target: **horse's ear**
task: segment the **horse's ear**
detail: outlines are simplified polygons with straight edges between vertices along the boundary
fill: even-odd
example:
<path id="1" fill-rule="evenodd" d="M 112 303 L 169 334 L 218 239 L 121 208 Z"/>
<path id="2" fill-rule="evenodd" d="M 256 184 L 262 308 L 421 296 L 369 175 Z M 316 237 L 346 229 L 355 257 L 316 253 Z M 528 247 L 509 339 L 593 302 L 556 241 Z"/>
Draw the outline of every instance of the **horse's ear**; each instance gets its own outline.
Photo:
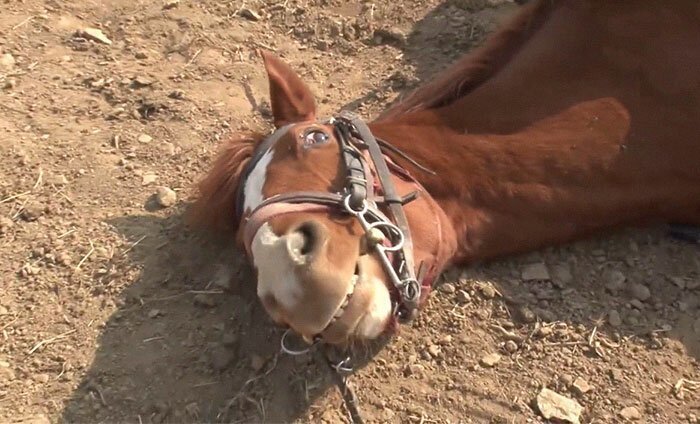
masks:
<path id="1" fill-rule="evenodd" d="M 286 124 L 316 119 L 316 107 L 314 96 L 309 88 L 293 70 L 278 57 L 265 51 L 260 52 L 263 59 L 269 80 L 270 98 L 275 127 L 280 127 Z"/>

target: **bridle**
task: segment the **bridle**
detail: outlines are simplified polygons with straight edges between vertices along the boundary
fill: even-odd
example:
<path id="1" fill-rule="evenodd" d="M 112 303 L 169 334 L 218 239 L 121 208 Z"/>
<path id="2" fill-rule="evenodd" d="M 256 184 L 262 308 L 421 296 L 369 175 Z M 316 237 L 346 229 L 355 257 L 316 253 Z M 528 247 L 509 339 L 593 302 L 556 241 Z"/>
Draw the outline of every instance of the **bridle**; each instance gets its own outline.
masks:
<path id="1" fill-rule="evenodd" d="M 406 323 L 415 318 L 421 297 L 423 280 L 429 268 L 422 263 L 416 275 L 411 234 L 403 206 L 419 197 L 419 190 L 414 191 L 403 197 L 399 196 L 392 180 L 391 168 L 409 178 L 405 170 L 386 158 L 382 148 L 399 155 L 423 171 L 433 173 L 416 162 L 402 152 L 385 142 L 376 138 L 365 123 L 351 112 L 344 112 L 324 122 L 333 126 L 340 150 L 345 173 L 344 185 L 341 192 L 296 191 L 275 195 L 264 200 L 250 211 L 244 211 L 244 188 L 247 178 L 264 155 L 277 143 L 292 124 L 280 127 L 258 145 L 242 173 L 237 192 L 237 220 L 243 220 L 244 243 L 249 254 L 252 240 L 260 226 L 271 217 L 283 214 L 302 211 L 335 209 L 355 217 L 363 229 L 367 244 L 378 256 L 395 289 L 392 295 L 393 313 L 399 322 Z M 379 207 L 385 207 L 390 213 L 392 220 L 381 211 Z M 372 163 L 377 182 L 369 165 L 368 161 Z"/>

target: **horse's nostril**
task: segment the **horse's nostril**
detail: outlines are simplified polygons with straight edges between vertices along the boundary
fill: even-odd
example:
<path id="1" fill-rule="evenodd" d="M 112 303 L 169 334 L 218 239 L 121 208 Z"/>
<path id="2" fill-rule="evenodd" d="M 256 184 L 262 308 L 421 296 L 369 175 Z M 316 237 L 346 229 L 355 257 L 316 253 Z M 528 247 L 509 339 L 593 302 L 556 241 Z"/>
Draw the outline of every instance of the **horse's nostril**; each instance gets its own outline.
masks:
<path id="1" fill-rule="evenodd" d="M 296 232 L 302 235 L 303 239 L 302 245 L 300 249 L 300 253 L 304 256 L 311 254 L 318 246 L 320 237 L 320 231 L 319 224 L 310 221 L 302 223 L 298 228 L 297 226 Z"/>

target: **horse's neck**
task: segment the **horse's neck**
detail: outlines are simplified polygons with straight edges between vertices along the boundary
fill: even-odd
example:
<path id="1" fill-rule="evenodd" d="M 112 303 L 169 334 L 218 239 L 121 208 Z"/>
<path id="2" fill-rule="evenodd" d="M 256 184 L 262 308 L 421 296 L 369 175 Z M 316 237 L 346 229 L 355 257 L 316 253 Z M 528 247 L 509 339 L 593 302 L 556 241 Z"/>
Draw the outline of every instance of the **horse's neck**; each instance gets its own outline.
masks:
<path id="1" fill-rule="evenodd" d="M 525 251 L 556 243 L 566 242 L 603 229 L 625 224 L 641 223 L 653 218 L 683 219 L 672 214 L 688 211 L 690 204 L 697 204 L 700 190 L 688 187 L 697 186 L 697 177 L 680 177 L 667 167 L 655 167 L 656 154 L 642 147 L 631 149 L 625 145 L 629 130 L 630 120 L 626 110 L 619 102 L 610 98 L 582 103 L 509 135 L 475 135 L 459 133 L 445 125 L 424 125 L 412 126 L 385 122 L 373 125 L 373 131 L 429 167 L 438 171 L 438 176 L 431 176 L 416 170 L 411 171 L 441 206 L 451 220 L 461 244 L 457 260 L 479 260 Z M 401 162 L 410 170 L 411 165 Z M 423 123 L 432 122 L 426 118 Z"/>

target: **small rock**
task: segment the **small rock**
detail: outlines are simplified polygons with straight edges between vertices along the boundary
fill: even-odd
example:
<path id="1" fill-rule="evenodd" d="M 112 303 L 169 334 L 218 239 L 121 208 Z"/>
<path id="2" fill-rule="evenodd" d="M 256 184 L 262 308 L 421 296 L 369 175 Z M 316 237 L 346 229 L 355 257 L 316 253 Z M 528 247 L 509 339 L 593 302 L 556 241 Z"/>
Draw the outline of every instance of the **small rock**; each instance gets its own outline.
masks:
<path id="1" fill-rule="evenodd" d="M 148 54 L 147 52 L 143 50 L 138 50 L 134 55 L 135 58 L 141 60 L 146 59 L 148 58 Z"/>
<path id="2" fill-rule="evenodd" d="M 260 21 L 262 18 L 260 14 L 249 8 L 242 8 L 239 13 L 240 16 L 249 20 L 254 21 Z"/>
<path id="3" fill-rule="evenodd" d="M 485 284 L 487 285 L 483 285 L 479 288 L 484 298 L 488 299 L 492 299 L 496 296 L 496 292 L 494 288 L 494 287 L 489 284 Z"/>
<path id="4" fill-rule="evenodd" d="M 620 369 L 614 368 L 615 369 L 610 369 L 608 373 L 611 379 L 615 382 L 619 382 L 623 381 L 624 375 L 622 371 Z"/>
<path id="5" fill-rule="evenodd" d="M 0 234 L 4 234 L 5 233 L 14 226 L 14 222 L 13 220 L 7 217 L 4 216 L 0 217 Z"/>
<path id="6" fill-rule="evenodd" d="M 572 375 L 568 374 L 562 374 L 559 378 L 560 383 L 565 387 L 568 388 L 573 384 L 574 379 Z"/>
<path id="7" fill-rule="evenodd" d="M 583 408 L 577 401 L 561 395 L 544 387 L 537 397 L 536 402 L 538 408 L 543 417 L 549 420 L 556 419 L 568 422 L 574 424 L 579 424 L 581 415 Z"/>
<path id="8" fill-rule="evenodd" d="M 691 413 L 687 415 L 688 423 L 690 424 L 697 424 L 699 421 L 697 415 Z"/>
<path id="9" fill-rule="evenodd" d="M 132 80 L 131 86 L 134 88 L 142 88 L 147 87 L 153 85 L 154 81 L 150 79 L 143 76 L 138 76 Z"/>
<path id="10" fill-rule="evenodd" d="M 471 297 L 467 291 L 463 290 L 459 290 L 456 297 L 458 302 L 463 303 L 467 303 L 471 301 Z"/>
<path id="11" fill-rule="evenodd" d="M 142 179 L 142 184 L 143 186 L 150 185 L 156 182 L 158 178 L 159 177 L 155 174 L 150 172 L 148 173 L 143 174 Z"/>
<path id="12" fill-rule="evenodd" d="M 618 311 L 616 310 L 610 310 L 608 313 L 608 322 L 611 326 L 616 327 L 618 327 L 622 325 L 622 319 Z"/>
<path id="13" fill-rule="evenodd" d="M 453 339 L 451 335 L 446 335 L 440 339 L 439 344 L 445 346 L 445 345 L 449 345 L 451 344 Z"/>
<path id="14" fill-rule="evenodd" d="M 185 92 L 182 90 L 172 90 L 168 95 L 169 98 L 176 99 L 184 99 L 185 97 Z"/>
<path id="15" fill-rule="evenodd" d="M 439 346 L 433 344 L 428 347 L 428 352 L 432 358 L 438 358 L 441 354 L 441 350 Z"/>
<path id="16" fill-rule="evenodd" d="M 147 144 L 151 142 L 153 140 L 151 136 L 147 134 L 142 134 L 138 136 L 137 141 L 143 144 Z"/>
<path id="17" fill-rule="evenodd" d="M 10 90 L 16 87 L 17 85 L 17 80 L 14 78 L 7 78 L 4 83 L 3 85 L 3 89 Z"/>
<path id="18" fill-rule="evenodd" d="M 681 289 L 685 288 L 686 284 L 685 280 L 679 277 L 670 277 L 671 282 L 675 285 Z"/>
<path id="19" fill-rule="evenodd" d="M 557 287 L 562 288 L 568 285 L 573 281 L 573 277 L 570 270 L 568 264 L 562 263 L 553 266 L 551 270 L 551 275 L 552 281 Z"/>
<path id="20" fill-rule="evenodd" d="M 98 42 L 103 44 L 110 45 L 113 43 L 100 29 L 94 28 L 86 28 L 80 31 L 79 31 L 77 35 L 86 39 Z"/>
<path id="21" fill-rule="evenodd" d="M 157 317 L 160 315 L 162 315 L 162 312 L 158 309 L 153 309 L 149 311 L 148 316 L 148 317 L 152 319 Z"/>
<path id="22" fill-rule="evenodd" d="M 517 314 L 517 315 L 523 322 L 527 323 L 531 323 L 535 321 L 536 320 L 536 316 L 535 314 L 529 307 L 525 306 L 521 306 L 516 310 Z"/>
<path id="23" fill-rule="evenodd" d="M 16 62 L 14 57 L 10 53 L 6 53 L 1 56 L 0 57 L 0 68 L 7 70 L 11 70 L 15 66 Z"/>
<path id="24" fill-rule="evenodd" d="M 50 379 L 50 377 L 49 375 L 45 373 L 42 373 L 35 376 L 35 380 L 37 383 L 44 384 L 48 383 Z"/>
<path id="25" fill-rule="evenodd" d="M 52 184 L 56 186 L 63 186 L 68 184 L 68 180 L 67 179 L 64 175 L 58 174 L 57 175 L 53 175 L 47 178 L 46 182 L 49 184 Z"/>
<path id="26" fill-rule="evenodd" d="M 504 349 L 509 353 L 513 353 L 517 351 L 518 350 L 518 346 L 517 343 L 511 340 L 507 340 L 504 345 Z"/>
<path id="27" fill-rule="evenodd" d="M 495 366 L 501 359 L 501 355 L 497 353 L 492 353 L 484 356 L 480 359 L 480 364 L 484 367 L 490 368 Z"/>
<path id="28" fill-rule="evenodd" d="M 641 301 L 645 301 L 649 299 L 651 295 L 649 288 L 644 285 L 640 284 L 634 284 L 630 290 L 630 294 L 637 299 Z"/>
<path id="29" fill-rule="evenodd" d="M 162 8 L 164 9 L 162 10 L 169 10 L 175 8 L 180 5 L 180 0 L 169 0 L 165 2 Z"/>
<path id="30" fill-rule="evenodd" d="M 255 372 L 259 372 L 264 366 L 266 362 L 265 358 L 259 355 L 255 354 L 254 353 L 251 357 L 251 367 Z"/>
<path id="31" fill-rule="evenodd" d="M 233 351 L 227 348 L 219 346 L 213 349 L 211 353 L 210 359 L 211 363 L 213 369 L 217 371 L 222 371 L 228 367 L 232 363 L 235 358 L 235 355 Z"/>
<path id="32" fill-rule="evenodd" d="M 522 269 L 521 276 L 522 280 L 527 281 L 536 281 L 549 280 L 550 276 L 547 268 L 545 264 L 540 262 L 540 263 L 529 264 Z"/>
<path id="33" fill-rule="evenodd" d="M 174 205 L 177 201 L 177 196 L 175 191 L 167 187 L 162 186 L 157 188 L 155 195 L 155 198 L 159 205 L 163 207 L 169 207 Z"/>
<path id="34" fill-rule="evenodd" d="M 411 363 L 413 364 L 409 364 L 405 367 L 403 372 L 404 376 L 409 376 L 413 375 L 420 376 L 424 373 L 425 369 L 426 368 L 422 365 L 418 364 Z"/>
<path id="35" fill-rule="evenodd" d="M 573 392 L 579 395 L 583 395 L 587 393 L 592 390 L 592 386 L 585 380 L 580 377 L 575 379 L 571 386 Z"/>
<path id="36" fill-rule="evenodd" d="M 2 305 L 0 305 L 0 316 L 7 315 L 9 314 L 9 312 L 8 308 Z M 2 361 L 0 361 L 0 367 L 2 367 Z"/>
<path id="37" fill-rule="evenodd" d="M 636 299 L 632 299 L 630 302 L 630 305 L 639 310 L 640 310 L 644 309 L 644 305 L 640 300 Z"/>
<path id="38" fill-rule="evenodd" d="M 195 295 L 193 300 L 195 305 L 197 306 L 209 308 L 215 307 L 216 305 L 214 298 L 208 295 L 199 293 L 201 294 L 199 294 Z"/>
<path id="39" fill-rule="evenodd" d="M 29 204 L 24 207 L 21 214 L 22 219 L 29 222 L 36 221 L 42 215 L 43 211 L 41 207 L 37 204 Z"/>
<path id="40" fill-rule="evenodd" d="M 444 283 L 440 286 L 440 290 L 444 293 L 450 294 L 455 293 L 456 289 L 453 283 Z"/>
<path id="41" fill-rule="evenodd" d="M 623 419 L 632 421 L 635 420 L 635 421 L 641 419 L 641 414 L 639 410 L 635 407 L 631 406 L 632 407 L 626 407 L 621 410 L 620 410 L 619 414 Z"/>
<path id="42" fill-rule="evenodd" d="M 393 44 L 398 47 L 402 47 L 406 45 L 407 41 L 406 34 L 402 31 L 396 28 L 389 28 L 385 29 L 378 29 L 374 31 L 374 35 L 375 39 L 381 43 Z"/>
<path id="43" fill-rule="evenodd" d="M 604 272 L 602 277 L 604 281 L 605 286 L 610 292 L 615 293 L 621 290 L 624 286 L 626 279 L 625 275 L 621 272 L 617 270 L 608 270 Z"/>
<path id="44" fill-rule="evenodd" d="M 0 381 L 13 381 L 16 379 L 16 375 L 14 371 L 12 369 L 8 368 L 0 368 Z"/>

